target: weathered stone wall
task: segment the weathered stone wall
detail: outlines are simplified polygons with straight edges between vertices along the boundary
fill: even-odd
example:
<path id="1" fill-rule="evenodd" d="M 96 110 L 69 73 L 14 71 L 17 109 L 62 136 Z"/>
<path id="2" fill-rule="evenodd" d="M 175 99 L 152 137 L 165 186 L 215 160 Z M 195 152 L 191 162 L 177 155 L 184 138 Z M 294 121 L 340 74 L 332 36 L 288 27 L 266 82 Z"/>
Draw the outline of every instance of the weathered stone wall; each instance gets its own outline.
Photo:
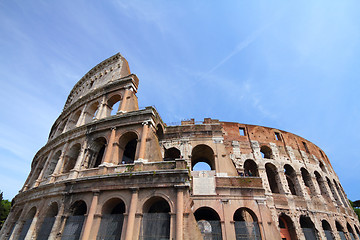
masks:
<path id="1" fill-rule="evenodd" d="M 136 94 L 139 81 L 135 75 L 131 74 L 127 62 L 119 53 L 93 68 L 75 85 L 68 98 L 63 111 L 53 125 L 47 144 L 38 151 L 33 160 L 30 173 L 23 187 L 14 199 L 11 211 L 0 234 L 0 239 L 35 239 L 44 233 L 43 226 L 51 222 L 50 232 L 46 233 L 47 239 L 61 239 L 66 232 L 67 224 L 77 218 L 83 221 L 78 230 L 80 239 L 95 239 L 105 227 L 101 225 L 113 210 L 123 219 L 117 238 L 126 239 L 143 239 L 148 234 L 155 234 L 158 228 L 146 233 L 146 220 L 154 213 L 166 218 L 164 225 L 167 232 L 163 238 L 176 239 L 202 239 L 204 235 L 225 239 L 240 239 L 238 228 L 247 223 L 247 238 L 258 239 L 282 239 L 286 231 L 292 239 L 304 239 L 303 229 L 307 226 L 319 239 L 325 239 L 324 223 L 328 223 L 335 239 L 340 239 L 340 225 L 346 237 L 350 239 L 351 232 L 358 239 L 360 225 L 355 214 L 347 202 L 347 198 L 326 154 L 313 143 L 292 133 L 266 127 L 221 121 L 208 118 L 199 123 L 192 119 L 175 126 L 166 126 L 155 109 L 151 107 L 139 110 Z M 209 169 L 196 170 L 196 164 L 205 164 Z M 287 228 L 279 228 L 281 221 L 285 221 Z M 112 111 L 117 102 L 119 108 Z"/>

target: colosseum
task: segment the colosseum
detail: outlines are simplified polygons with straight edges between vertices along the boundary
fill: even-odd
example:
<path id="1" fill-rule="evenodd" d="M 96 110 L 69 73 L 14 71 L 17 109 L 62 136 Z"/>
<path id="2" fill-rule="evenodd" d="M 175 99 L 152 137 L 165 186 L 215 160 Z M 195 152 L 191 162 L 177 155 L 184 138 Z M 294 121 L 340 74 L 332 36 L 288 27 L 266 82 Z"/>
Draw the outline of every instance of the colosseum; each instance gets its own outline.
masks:
<path id="1" fill-rule="evenodd" d="M 269 239 L 336 239 L 347 240 L 360 239 L 360 224 L 324 151 L 306 139 L 291 133 L 273 128 L 205 118 L 202 122 L 196 122 L 192 119 L 184 121 L 177 125 L 165 125 L 155 107 L 139 108 L 136 94 L 139 82 L 137 76 L 131 73 L 126 59 L 118 53 L 95 66 L 78 81 L 70 92 L 62 112 L 52 126 L 47 143 L 36 153 L 31 165 L 31 171 L 23 187 L 14 199 L 11 211 L 0 233 L 0 239 L 70 239 L 121 239 L 125 240 L 186 239 Z"/>

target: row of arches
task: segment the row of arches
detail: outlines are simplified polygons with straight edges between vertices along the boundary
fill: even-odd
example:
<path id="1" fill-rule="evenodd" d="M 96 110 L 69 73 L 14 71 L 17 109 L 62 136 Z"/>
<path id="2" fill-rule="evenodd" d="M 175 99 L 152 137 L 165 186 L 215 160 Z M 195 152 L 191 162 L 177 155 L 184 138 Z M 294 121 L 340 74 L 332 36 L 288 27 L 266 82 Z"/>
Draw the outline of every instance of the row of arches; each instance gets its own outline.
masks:
<path id="1" fill-rule="evenodd" d="M 297 173 L 291 165 L 285 163 L 283 171 L 288 186 L 291 194 L 294 195 L 300 196 L 304 195 L 304 190 L 310 195 L 316 195 L 316 191 L 314 183 L 310 174 L 303 166 L 300 170 L 301 179 L 297 177 Z M 344 206 L 348 206 L 346 200 L 345 195 L 340 185 L 335 180 L 331 181 L 327 176 L 325 181 L 318 171 L 314 171 L 315 178 L 320 190 L 320 192 L 324 198 L 329 199 L 331 194 L 335 200 L 339 204 L 343 204 Z M 280 193 L 284 191 L 280 189 L 283 185 L 277 168 L 274 164 L 270 163 L 265 163 L 265 169 L 271 192 L 274 193 Z M 258 167 L 254 160 L 249 159 L 244 162 L 244 170 L 245 176 L 259 176 Z M 299 180 L 302 180 L 306 189 L 301 189 Z M 331 193 L 330 194 L 327 189 L 330 189 Z"/>
<path id="2" fill-rule="evenodd" d="M 19 221 L 20 212 L 17 215 L 17 220 L 13 225 L 9 234 L 9 239 L 13 233 L 17 235 L 19 240 L 26 239 L 30 237 L 42 240 L 45 240 L 55 236 L 59 232 L 61 232 L 61 240 L 71 240 L 80 239 L 85 227 L 86 221 L 88 214 L 88 207 L 85 201 L 81 200 L 76 200 L 70 207 L 67 213 L 64 214 L 60 212 L 58 204 L 54 202 L 49 206 L 43 218 L 36 220 L 39 211 L 36 207 L 32 207 L 25 216 L 25 220 Z M 168 201 L 161 197 L 157 196 L 150 198 L 144 203 L 140 230 L 140 239 L 170 239 L 170 216 L 171 210 Z M 101 208 L 101 220 L 98 229 L 96 239 L 121 239 L 121 237 L 126 231 L 124 228 L 125 217 L 128 212 L 125 203 L 122 199 L 114 197 L 106 201 Z M 18 223 L 19 227 L 17 233 L 13 231 Z M 29 228 L 33 224 L 38 226 L 35 228 Z"/>
<path id="3" fill-rule="evenodd" d="M 76 110 L 66 118 L 62 120 L 56 129 L 52 132 L 51 137 L 59 135 L 62 133 L 81 125 L 86 124 L 94 120 L 104 118 L 115 115 L 121 110 L 121 102 L 123 98 L 120 94 L 116 93 L 115 94 L 111 94 L 108 98 L 102 101 L 100 100 L 93 101 L 92 103 L 86 104 L 80 108 Z"/>
<path id="4" fill-rule="evenodd" d="M 348 234 L 351 240 L 356 240 L 355 235 L 360 240 L 360 231 L 355 224 L 353 229 L 347 221 L 346 226 L 346 231 L 339 221 L 335 220 L 334 225 L 337 228 L 334 231 L 331 226 L 327 220 L 323 219 L 321 222 L 321 226 L 326 240 L 332 240 L 336 239 L 336 233 L 340 238 L 342 240 L 347 240 L 346 234 Z M 281 213 L 278 219 L 280 232 L 280 234 L 282 239 L 287 240 L 298 239 L 296 236 L 296 231 L 292 220 L 288 215 Z M 301 215 L 299 219 L 299 223 L 304 236 L 306 240 L 320 239 L 319 230 L 316 228 L 314 223 L 309 216 Z"/>
<path id="5" fill-rule="evenodd" d="M 265 145 L 264 145 L 260 147 L 260 153 L 263 159 L 264 158 L 269 159 L 273 159 L 274 157 L 273 153 L 270 147 L 269 147 Z M 325 166 L 322 161 L 319 161 L 319 166 L 321 170 L 325 173 L 327 173 L 327 171 L 325 167 Z M 322 153 L 321 150 L 320 152 Z"/>
<path id="6" fill-rule="evenodd" d="M 87 144 L 77 141 L 71 144 L 67 147 L 65 146 L 61 149 L 56 150 L 41 159 L 35 169 L 31 180 L 32 184 L 40 177 L 45 178 L 53 174 L 64 174 L 68 173 L 75 168 L 77 163 L 77 168 L 86 168 L 86 169 L 99 167 L 103 163 L 108 145 L 108 140 L 104 137 L 96 137 L 94 140 L 88 140 Z M 119 153 L 116 155 L 118 159 L 116 164 L 130 164 L 134 162 L 136 156 L 138 141 L 138 134 L 134 132 L 126 132 L 118 139 Z"/>
<path id="7" fill-rule="evenodd" d="M 261 239 L 260 229 L 258 224 L 258 220 L 254 212 L 247 208 L 238 208 L 233 215 L 233 220 L 235 235 L 237 240 L 246 239 L 257 240 Z M 217 212 L 213 208 L 207 207 L 199 207 L 194 213 L 194 215 L 201 233 L 204 239 L 222 239 L 222 230 L 221 225 L 220 218 Z"/>

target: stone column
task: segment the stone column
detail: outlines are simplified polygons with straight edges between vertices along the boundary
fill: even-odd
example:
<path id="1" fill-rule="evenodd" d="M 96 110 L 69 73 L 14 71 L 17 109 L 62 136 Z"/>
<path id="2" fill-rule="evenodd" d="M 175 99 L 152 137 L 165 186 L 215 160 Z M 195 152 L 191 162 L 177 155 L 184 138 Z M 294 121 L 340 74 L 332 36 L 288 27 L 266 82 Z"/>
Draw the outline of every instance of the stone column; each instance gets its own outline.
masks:
<path id="1" fill-rule="evenodd" d="M 134 226 L 136 209 L 137 209 L 138 195 L 138 189 L 136 188 L 132 188 L 131 190 L 132 192 L 130 206 L 127 221 L 127 227 L 126 231 L 125 240 L 129 240 L 133 239 Z"/>
<path id="2" fill-rule="evenodd" d="M 108 116 L 108 108 L 109 108 L 106 101 L 106 97 L 105 94 L 102 98 L 101 102 L 98 108 L 99 109 L 98 112 L 98 119 L 104 118 Z"/>
<path id="3" fill-rule="evenodd" d="M 176 228 L 176 217 L 177 219 L 176 213 L 172 212 L 169 212 L 170 218 L 170 239 L 175 239 L 176 233 L 175 234 Z"/>
<path id="4" fill-rule="evenodd" d="M 98 198 L 100 191 L 98 190 L 93 190 L 93 198 L 91 204 L 86 220 L 84 228 L 81 239 L 86 240 L 90 239 L 90 232 L 93 224 L 94 216 L 95 213 L 97 208 L 98 202 Z"/>
<path id="5" fill-rule="evenodd" d="M 222 199 L 221 202 L 223 213 L 223 222 L 224 222 L 223 226 L 224 226 L 223 230 L 225 233 L 226 239 L 235 239 L 234 229 L 232 224 L 231 223 L 232 219 L 232 215 L 233 213 L 231 211 L 231 215 L 229 214 L 228 207 L 229 203 L 231 206 L 231 204 L 229 201 L 229 199 Z"/>
<path id="6" fill-rule="evenodd" d="M 142 123 L 143 126 L 141 138 L 140 145 L 139 155 L 138 160 L 144 160 L 145 158 L 146 142 L 150 122 L 148 121 Z"/>
<path id="7" fill-rule="evenodd" d="M 176 186 L 177 188 L 177 199 L 176 204 L 177 202 L 176 209 L 176 240 L 182 240 L 183 238 L 183 213 L 184 209 L 183 196 L 183 191 L 185 187 L 186 186 Z"/>
<path id="8" fill-rule="evenodd" d="M 279 170 L 278 173 L 279 179 L 282 184 L 281 183 L 282 192 L 281 192 L 279 188 L 280 193 L 281 193 L 288 195 L 292 195 L 291 192 L 290 188 L 287 181 L 286 176 L 284 172 L 284 171 Z"/>
<path id="9" fill-rule="evenodd" d="M 62 234 L 64 230 L 67 220 L 69 216 L 67 214 L 63 216 L 62 219 L 61 224 L 60 222 L 60 227 L 56 236 L 55 239 L 60 240 L 62 236 Z"/>
<path id="10" fill-rule="evenodd" d="M 112 165 L 114 161 L 112 158 L 114 147 L 114 143 L 116 139 L 115 140 L 116 134 L 116 128 L 114 127 L 112 128 L 111 129 L 111 134 L 104 158 L 103 163 L 105 165 L 110 164 Z"/>
<path id="11" fill-rule="evenodd" d="M 61 221 L 63 216 L 64 210 L 64 204 L 61 204 L 57 215 L 55 218 L 55 222 L 54 223 L 50 234 L 48 238 L 48 240 L 55 240 L 57 236 L 58 230 L 60 228 L 62 221 Z"/>
<path id="12" fill-rule="evenodd" d="M 83 108 L 79 118 L 75 126 L 78 127 L 85 124 L 86 122 L 86 112 L 87 104 L 85 104 Z"/>
<path id="13" fill-rule="evenodd" d="M 121 102 L 121 104 L 119 104 L 119 107 L 118 112 L 126 112 L 126 105 L 127 99 L 130 95 L 131 91 L 131 87 L 130 87 L 126 89 L 125 88 L 125 92 Z"/>

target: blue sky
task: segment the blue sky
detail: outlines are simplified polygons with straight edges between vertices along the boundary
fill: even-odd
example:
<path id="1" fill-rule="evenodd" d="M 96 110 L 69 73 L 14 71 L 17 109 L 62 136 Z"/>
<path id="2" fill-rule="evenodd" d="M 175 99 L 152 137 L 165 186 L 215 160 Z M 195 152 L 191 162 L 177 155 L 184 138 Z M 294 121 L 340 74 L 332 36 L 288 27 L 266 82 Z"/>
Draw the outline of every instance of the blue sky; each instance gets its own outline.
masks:
<path id="1" fill-rule="evenodd" d="M 101 61 L 119 52 L 128 60 L 131 69 L 140 79 L 138 98 L 140 107 L 152 105 L 156 107 L 165 122 L 169 123 L 191 118 L 198 120 L 208 117 L 229 121 L 268 126 L 295 133 L 315 143 L 327 153 L 349 198 L 353 200 L 360 199 L 360 146 L 359 76 L 360 72 L 360 1 L 352 1 L 254 1 L 52 1 L 31 1 L 1 0 L 0 5 L 0 103 L 2 107 L 0 125 L 0 188 L 8 199 L 14 197 L 23 184 L 30 170 L 30 164 L 35 154 L 46 142 L 51 126 L 60 113 L 72 87 L 84 74 Z"/>

